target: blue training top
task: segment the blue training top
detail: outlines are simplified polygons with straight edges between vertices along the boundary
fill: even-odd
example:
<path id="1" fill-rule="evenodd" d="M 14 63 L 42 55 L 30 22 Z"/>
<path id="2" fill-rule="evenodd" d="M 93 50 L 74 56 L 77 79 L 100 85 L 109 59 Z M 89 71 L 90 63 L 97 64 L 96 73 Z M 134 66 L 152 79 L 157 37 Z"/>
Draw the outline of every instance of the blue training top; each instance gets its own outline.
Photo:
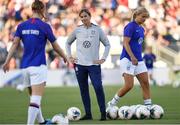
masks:
<path id="1" fill-rule="evenodd" d="M 129 43 L 131 49 L 134 55 L 137 59 L 138 61 L 142 61 L 143 60 L 142 57 L 142 44 L 144 40 L 144 28 L 136 23 L 137 22 L 133 21 L 129 23 L 125 26 L 124 31 L 124 37 L 128 37 L 130 38 L 130 42 Z M 125 57 L 130 60 L 131 60 L 130 57 L 124 47 L 123 48 L 120 58 L 121 59 Z"/>
<path id="2" fill-rule="evenodd" d="M 48 39 L 51 43 L 55 42 L 56 39 L 49 24 L 46 23 L 41 20 L 42 19 L 36 18 L 31 18 L 26 21 L 18 25 L 15 35 L 15 37 L 19 37 L 22 41 L 24 46 L 24 53 L 21 62 L 21 68 L 26 68 L 30 66 L 41 66 L 39 65 L 44 64 L 46 65 L 45 51 L 45 47 L 47 40 Z"/>

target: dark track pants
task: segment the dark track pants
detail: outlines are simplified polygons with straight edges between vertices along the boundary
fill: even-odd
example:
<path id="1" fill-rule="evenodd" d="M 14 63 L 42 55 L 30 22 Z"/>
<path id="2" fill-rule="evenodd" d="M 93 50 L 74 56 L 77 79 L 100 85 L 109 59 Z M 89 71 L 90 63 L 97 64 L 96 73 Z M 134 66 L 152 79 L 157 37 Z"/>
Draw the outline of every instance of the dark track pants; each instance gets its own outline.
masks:
<path id="1" fill-rule="evenodd" d="M 75 65 L 75 71 L 78 82 L 80 89 L 81 96 L 85 110 L 86 114 L 91 114 L 91 105 L 89 91 L 88 78 L 88 74 L 90 78 L 95 91 L 98 103 L 100 110 L 101 113 L 104 113 L 106 109 L 105 108 L 105 97 L 103 88 L 102 83 L 101 71 L 101 67 L 100 65 L 84 66 L 76 64 Z"/>

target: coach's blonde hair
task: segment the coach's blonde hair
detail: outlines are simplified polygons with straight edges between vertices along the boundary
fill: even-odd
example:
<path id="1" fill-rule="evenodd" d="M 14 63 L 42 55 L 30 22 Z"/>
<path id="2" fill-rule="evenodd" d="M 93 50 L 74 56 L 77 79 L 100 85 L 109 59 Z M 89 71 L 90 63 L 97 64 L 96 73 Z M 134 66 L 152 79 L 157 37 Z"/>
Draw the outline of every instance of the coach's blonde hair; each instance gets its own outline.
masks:
<path id="1" fill-rule="evenodd" d="M 148 10 L 144 7 L 139 7 L 135 9 L 132 15 L 132 20 L 135 20 L 136 16 L 142 13 L 147 13 L 149 17 L 149 13 Z"/>

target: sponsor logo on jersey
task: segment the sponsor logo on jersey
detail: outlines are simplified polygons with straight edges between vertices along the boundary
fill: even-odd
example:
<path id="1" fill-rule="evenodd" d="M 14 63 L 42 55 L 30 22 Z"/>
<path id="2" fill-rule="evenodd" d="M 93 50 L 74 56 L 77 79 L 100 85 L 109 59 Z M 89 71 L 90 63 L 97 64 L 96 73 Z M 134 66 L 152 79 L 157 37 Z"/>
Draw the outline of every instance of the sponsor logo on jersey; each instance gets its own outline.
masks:
<path id="1" fill-rule="evenodd" d="M 91 44 L 89 41 L 84 41 L 83 43 L 83 47 L 86 48 L 90 48 Z"/>
<path id="2" fill-rule="evenodd" d="M 141 44 L 142 44 L 144 40 L 143 37 L 141 37 L 138 39 L 138 43 Z"/>

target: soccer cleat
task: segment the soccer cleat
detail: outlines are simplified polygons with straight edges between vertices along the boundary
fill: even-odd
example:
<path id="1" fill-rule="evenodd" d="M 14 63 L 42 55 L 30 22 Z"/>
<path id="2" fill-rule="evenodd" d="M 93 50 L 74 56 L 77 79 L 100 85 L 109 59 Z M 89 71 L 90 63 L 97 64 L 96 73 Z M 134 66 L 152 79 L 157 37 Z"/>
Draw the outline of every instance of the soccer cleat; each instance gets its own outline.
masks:
<path id="1" fill-rule="evenodd" d="M 101 114 L 101 117 L 100 121 L 105 121 L 106 119 L 106 112 Z"/>
<path id="2" fill-rule="evenodd" d="M 107 104 L 107 107 L 111 107 L 116 106 L 114 103 L 113 105 L 111 101 L 110 100 Z"/>
<path id="3" fill-rule="evenodd" d="M 79 119 L 82 120 L 92 120 L 92 118 L 93 120 L 92 115 L 85 115 L 81 118 Z"/>
<path id="4" fill-rule="evenodd" d="M 56 123 L 53 123 L 50 119 L 46 119 L 43 123 L 38 123 L 41 125 L 51 125 Z"/>

